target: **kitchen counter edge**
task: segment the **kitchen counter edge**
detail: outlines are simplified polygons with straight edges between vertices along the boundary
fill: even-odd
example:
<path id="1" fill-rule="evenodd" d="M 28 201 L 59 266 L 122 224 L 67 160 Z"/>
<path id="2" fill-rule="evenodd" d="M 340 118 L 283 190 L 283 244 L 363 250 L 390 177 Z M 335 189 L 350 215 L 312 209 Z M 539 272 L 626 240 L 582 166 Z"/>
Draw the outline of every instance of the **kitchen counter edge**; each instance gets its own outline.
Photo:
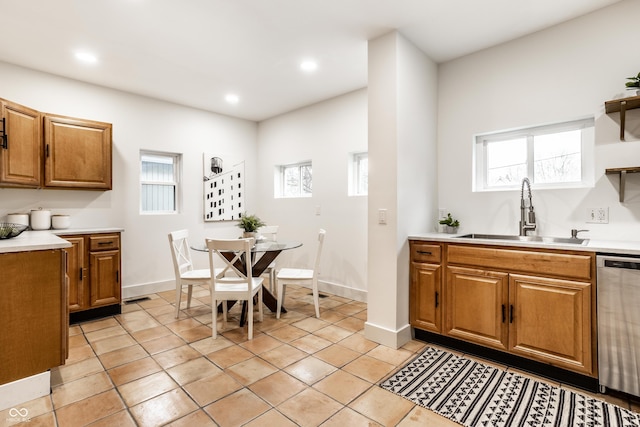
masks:
<path id="1" fill-rule="evenodd" d="M 506 240 L 502 240 L 470 238 L 459 237 L 467 233 L 454 234 L 438 233 L 434 233 L 409 234 L 408 239 L 413 240 L 434 241 L 450 243 L 458 243 L 473 244 L 491 246 L 503 246 L 523 248 L 534 248 L 564 250 L 604 253 L 627 255 L 636 255 L 640 256 L 640 241 L 613 241 L 593 239 L 589 239 L 587 245 L 580 245 L 538 242 L 523 242 Z"/>
<path id="2" fill-rule="evenodd" d="M 55 249 L 70 247 L 71 245 L 68 241 L 58 236 L 81 234 L 110 233 L 125 231 L 121 228 L 84 228 L 82 229 L 47 230 L 39 231 L 26 231 L 13 238 L 0 240 L 0 253 L 31 251 Z"/>

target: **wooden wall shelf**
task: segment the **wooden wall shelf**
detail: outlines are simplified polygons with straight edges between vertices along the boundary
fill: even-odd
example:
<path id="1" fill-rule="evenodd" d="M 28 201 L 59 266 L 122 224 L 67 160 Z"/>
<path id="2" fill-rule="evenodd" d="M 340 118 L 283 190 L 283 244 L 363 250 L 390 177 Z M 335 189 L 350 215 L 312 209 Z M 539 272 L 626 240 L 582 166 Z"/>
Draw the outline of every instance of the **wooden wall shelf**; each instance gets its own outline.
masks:
<path id="1" fill-rule="evenodd" d="M 607 114 L 616 112 L 620 112 L 620 141 L 624 140 L 625 126 L 625 111 L 631 109 L 640 108 L 640 96 L 632 96 L 634 97 L 629 97 L 605 102 L 605 110 Z"/>
<path id="2" fill-rule="evenodd" d="M 605 172 L 607 175 L 612 174 L 618 174 L 620 182 L 619 189 L 619 200 L 621 203 L 624 202 L 624 197 L 626 177 L 627 173 L 640 173 L 640 167 L 626 167 L 624 168 L 614 168 L 606 169 Z"/>

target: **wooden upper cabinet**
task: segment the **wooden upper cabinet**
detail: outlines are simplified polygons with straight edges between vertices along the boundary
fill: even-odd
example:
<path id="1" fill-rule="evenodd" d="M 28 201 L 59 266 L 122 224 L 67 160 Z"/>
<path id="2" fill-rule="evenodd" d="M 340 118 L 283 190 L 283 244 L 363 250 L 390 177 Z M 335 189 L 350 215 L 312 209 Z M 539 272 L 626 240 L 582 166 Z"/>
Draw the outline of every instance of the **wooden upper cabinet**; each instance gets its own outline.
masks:
<path id="1" fill-rule="evenodd" d="M 12 186 L 31 187 L 35 188 L 41 186 L 42 168 L 42 117 L 40 112 L 12 102 L 0 99 L 2 117 L 4 121 L 4 131 L 7 136 L 6 140 L 0 140 L 0 186 L 10 187 Z"/>
<path id="2" fill-rule="evenodd" d="M 112 188 L 112 124 L 47 114 L 44 118 L 45 187 L 109 190 Z"/>

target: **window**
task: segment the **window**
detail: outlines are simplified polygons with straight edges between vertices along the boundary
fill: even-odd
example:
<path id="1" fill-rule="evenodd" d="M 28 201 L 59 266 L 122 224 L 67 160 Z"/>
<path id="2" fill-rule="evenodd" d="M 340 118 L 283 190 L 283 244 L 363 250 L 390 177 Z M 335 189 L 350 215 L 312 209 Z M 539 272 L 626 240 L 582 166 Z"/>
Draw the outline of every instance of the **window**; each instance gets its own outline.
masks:
<path id="1" fill-rule="evenodd" d="M 177 209 L 179 190 L 178 181 L 179 173 L 180 155 L 145 151 L 141 151 L 140 163 L 141 167 L 140 177 L 141 185 L 141 213 L 159 213 L 163 214 L 172 213 L 177 213 Z"/>
<path id="2" fill-rule="evenodd" d="M 353 153 L 350 155 L 349 174 L 349 189 L 348 193 L 350 196 L 367 195 L 368 193 L 368 152 L 361 152 L 359 153 Z"/>
<path id="3" fill-rule="evenodd" d="M 524 177 L 528 177 L 532 184 L 539 188 L 560 188 L 593 186 L 593 176 L 594 118 L 588 118 L 574 121 L 487 134 L 477 135 L 475 139 L 475 174 L 474 191 L 485 191 L 517 188 Z"/>
<path id="4" fill-rule="evenodd" d="M 275 197 L 283 198 L 312 197 L 312 162 L 304 162 L 295 164 L 278 166 L 276 169 L 276 181 L 277 181 Z"/>

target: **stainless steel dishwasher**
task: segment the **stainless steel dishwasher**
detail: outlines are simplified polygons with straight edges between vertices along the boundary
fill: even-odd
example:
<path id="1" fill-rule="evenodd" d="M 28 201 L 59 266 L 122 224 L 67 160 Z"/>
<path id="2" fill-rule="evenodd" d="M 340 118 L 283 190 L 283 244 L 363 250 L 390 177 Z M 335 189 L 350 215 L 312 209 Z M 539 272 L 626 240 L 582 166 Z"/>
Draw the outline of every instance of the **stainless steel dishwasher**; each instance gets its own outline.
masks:
<path id="1" fill-rule="evenodd" d="M 609 388 L 640 397 L 640 258 L 614 255 L 597 255 L 597 300 L 598 356 L 599 384 L 602 392 Z"/>

